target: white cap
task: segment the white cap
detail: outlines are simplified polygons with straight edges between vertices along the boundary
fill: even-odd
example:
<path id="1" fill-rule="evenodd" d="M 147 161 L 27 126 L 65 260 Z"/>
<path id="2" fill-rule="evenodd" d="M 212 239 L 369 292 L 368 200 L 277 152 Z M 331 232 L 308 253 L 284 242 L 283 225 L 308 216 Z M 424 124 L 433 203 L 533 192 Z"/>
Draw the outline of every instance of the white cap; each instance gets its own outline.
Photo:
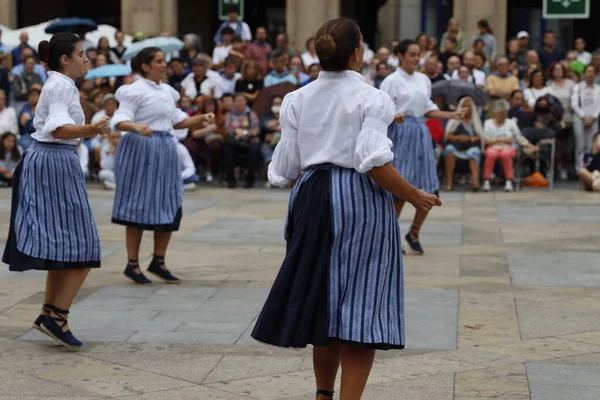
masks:
<path id="1" fill-rule="evenodd" d="M 517 39 L 528 38 L 529 38 L 529 33 L 526 31 L 519 31 L 517 35 Z"/>

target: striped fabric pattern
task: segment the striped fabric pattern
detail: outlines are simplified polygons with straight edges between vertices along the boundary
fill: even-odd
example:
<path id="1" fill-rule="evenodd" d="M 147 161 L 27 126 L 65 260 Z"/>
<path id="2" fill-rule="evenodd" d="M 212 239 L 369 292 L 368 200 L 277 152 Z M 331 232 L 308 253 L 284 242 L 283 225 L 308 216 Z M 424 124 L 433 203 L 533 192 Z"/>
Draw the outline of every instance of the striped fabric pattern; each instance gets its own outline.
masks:
<path id="1" fill-rule="evenodd" d="M 333 242 L 330 261 L 329 284 L 329 336 L 360 343 L 385 343 L 393 345 L 405 345 L 404 323 L 403 270 L 401 251 L 400 232 L 395 213 L 392 195 L 379 186 L 365 174 L 360 174 L 354 170 L 335 167 L 330 171 L 333 230 Z"/>
<path id="2" fill-rule="evenodd" d="M 75 146 L 39 143 L 34 141 L 25 153 L 23 158 L 18 200 L 19 205 L 15 218 L 17 245 L 18 250 L 27 255 L 36 258 L 66 262 L 100 261 L 101 257 L 101 246 L 96 224 L 89 204 L 85 179 L 80 164 Z"/>
<path id="3" fill-rule="evenodd" d="M 406 117 L 404 123 L 400 124 L 393 123 L 389 128 L 388 133 L 388 138 L 393 141 L 393 146 L 392 150 L 395 156 L 392 163 L 401 175 L 412 185 L 419 189 L 432 194 L 439 190 L 439 184 L 432 139 L 429 131 L 422 118 L 410 117 Z"/>
<path id="4" fill-rule="evenodd" d="M 306 171 L 298 178 L 291 191 L 290 196 L 288 207 L 288 215 L 292 215 L 292 208 L 295 201 L 297 195 L 301 187 L 303 182 L 307 181 L 309 179 L 316 169 L 311 169 Z M 287 241 L 290 237 L 288 230 L 288 218 L 286 218 L 285 222 L 284 235 L 284 239 Z"/>
<path id="5" fill-rule="evenodd" d="M 183 199 L 183 187 L 181 175 L 181 167 L 173 137 L 167 132 L 154 131 L 150 138 L 134 132 L 124 135 L 118 145 L 115 154 L 115 169 L 116 191 L 112 217 L 119 220 L 146 225 L 160 225 L 171 224 L 175 220 L 177 212 L 182 205 Z"/>

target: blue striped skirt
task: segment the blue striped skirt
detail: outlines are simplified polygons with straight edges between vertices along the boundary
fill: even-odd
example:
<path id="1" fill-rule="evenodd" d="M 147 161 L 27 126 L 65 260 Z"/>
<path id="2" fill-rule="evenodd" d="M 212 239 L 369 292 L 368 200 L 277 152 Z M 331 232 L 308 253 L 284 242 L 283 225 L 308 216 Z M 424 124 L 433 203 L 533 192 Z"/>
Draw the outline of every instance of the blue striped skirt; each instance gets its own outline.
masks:
<path id="1" fill-rule="evenodd" d="M 388 130 L 388 137 L 393 142 L 393 146 L 392 150 L 395 156 L 392 163 L 401 175 L 412 185 L 419 189 L 432 194 L 438 192 L 439 188 L 439 184 L 432 139 L 429 130 L 425 124 L 423 118 L 406 117 L 403 124 L 392 123 Z"/>
<path id="2" fill-rule="evenodd" d="M 403 270 L 399 229 L 394 209 L 392 195 L 379 186 L 365 174 L 361 174 L 353 170 L 330 165 L 320 165 L 307 169 L 302 177 L 297 181 L 291 194 L 285 233 L 287 244 L 286 256 L 269 295 L 252 333 L 252 337 L 259 341 L 276 346 L 302 348 L 308 345 L 328 345 L 335 339 L 363 347 L 377 349 L 402 349 L 405 344 Z"/>
<path id="3" fill-rule="evenodd" d="M 182 215 L 183 187 L 181 172 L 181 166 L 173 137 L 167 132 L 154 131 L 150 138 L 134 132 L 124 135 L 118 144 L 115 155 L 115 171 L 116 191 L 111 222 L 144 230 L 165 231 L 178 231 Z"/>
<path id="4" fill-rule="evenodd" d="M 22 159 L 14 173 L 13 182 L 12 205 L 10 229 L 3 259 L 13 271 L 37 270 L 54 270 L 76 268 L 90 268 L 101 267 L 101 246 L 96 224 L 89 204 L 85 180 L 75 146 L 52 143 L 43 143 L 34 141 L 24 154 Z"/>

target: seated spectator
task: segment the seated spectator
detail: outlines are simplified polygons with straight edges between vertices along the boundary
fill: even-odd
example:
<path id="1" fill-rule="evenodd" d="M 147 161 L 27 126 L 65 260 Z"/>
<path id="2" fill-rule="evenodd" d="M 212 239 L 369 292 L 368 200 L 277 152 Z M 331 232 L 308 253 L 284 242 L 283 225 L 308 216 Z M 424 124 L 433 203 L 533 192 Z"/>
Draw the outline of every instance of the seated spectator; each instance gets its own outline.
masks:
<path id="1" fill-rule="evenodd" d="M 544 73 L 540 70 L 534 70 L 530 75 L 529 86 L 524 92 L 524 98 L 529 108 L 533 108 L 538 98 L 550 93 L 551 89 L 547 86 L 545 86 L 545 82 Z"/>
<path id="2" fill-rule="evenodd" d="M 226 115 L 225 129 L 227 137 L 224 147 L 225 167 L 229 188 L 236 188 L 237 182 L 234 171 L 238 155 L 243 154 L 247 154 L 247 173 L 244 188 L 252 188 L 254 185 L 257 171 L 261 161 L 260 142 L 260 127 L 258 118 L 255 112 L 250 110 L 247 105 L 246 98 L 241 94 L 236 94 L 234 101 L 234 107 L 232 111 Z"/>
<path id="3" fill-rule="evenodd" d="M 17 76 L 22 74 L 24 70 L 24 61 L 30 57 L 34 57 L 35 64 L 33 68 L 33 72 L 37 74 L 41 77 L 43 83 L 45 83 L 47 76 L 46 68 L 36 61 L 35 57 L 37 56 L 33 50 L 29 48 L 25 48 L 21 53 L 21 58 L 19 59 L 19 63 L 15 63 L 14 66 L 3 66 L 6 70 L 11 72 L 12 76 Z M 11 56 L 10 60 L 14 61 Z"/>
<path id="4" fill-rule="evenodd" d="M 180 59 L 174 58 L 169 62 L 168 67 L 168 82 L 173 88 L 179 92 L 182 88 L 181 84 L 184 79 L 188 76 L 188 74 L 185 67 Z"/>
<path id="5" fill-rule="evenodd" d="M 213 182 L 213 176 L 218 176 L 223 147 L 224 139 L 223 135 L 224 129 L 224 115 L 219 111 L 217 101 L 212 98 L 206 98 L 198 110 L 198 114 L 215 113 L 215 119 L 212 123 L 191 130 L 190 134 L 184 143 L 192 158 L 196 167 L 204 161 L 206 172 L 205 178 L 207 183 Z M 223 99 L 229 99 L 231 95 L 227 95 Z M 203 159 L 203 154 L 207 155 Z"/>
<path id="6" fill-rule="evenodd" d="M 245 61 L 246 58 L 245 53 L 246 49 L 246 45 L 244 41 L 243 41 L 241 37 L 236 35 L 232 40 L 232 48 L 230 49 L 228 57 L 235 57 L 237 64 L 237 69 L 239 70 Z"/>
<path id="7" fill-rule="evenodd" d="M 302 83 L 301 86 L 303 87 L 317 79 L 321 71 L 321 68 L 319 64 L 312 64 L 308 69 L 308 71 L 309 79 Z"/>
<path id="8" fill-rule="evenodd" d="M 119 104 L 114 95 L 110 93 L 106 94 L 99 93 L 96 97 L 100 96 L 102 99 L 101 109 L 94 114 L 91 120 L 92 123 L 98 121 L 106 116 L 112 119 L 112 117 L 118 108 Z M 104 141 L 108 138 L 98 135 L 93 138 L 87 138 L 82 141 L 87 146 L 89 151 L 92 155 L 92 160 L 97 167 L 99 165 L 101 158 L 101 148 Z"/>
<path id="9" fill-rule="evenodd" d="M 20 133 L 19 144 L 25 151 L 31 144 L 32 142 L 31 134 L 36 130 L 33 124 L 36 108 L 41 92 L 41 86 L 33 86 L 30 91 L 29 96 L 29 100 L 27 104 L 25 104 L 19 116 Z"/>
<path id="10" fill-rule="evenodd" d="M 181 82 L 181 88 L 186 96 L 190 98 L 195 98 L 200 95 L 208 96 L 212 96 L 214 89 L 216 79 L 214 80 L 208 77 L 207 73 L 208 67 L 208 62 L 204 59 L 196 59 L 192 61 L 192 72 L 185 77 Z"/>
<path id="11" fill-rule="evenodd" d="M 98 174 L 98 178 L 103 183 L 105 190 L 115 190 L 116 187 L 115 182 L 114 168 L 115 164 L 115 152 L 122 133 L 113 131 L 108 134 L 108 141 L 104 143 L 101 149 L 100 164 L 100 170 Z"/>
<path id="12" fill-rule="evenodd" d="M 193 108 L 191 99 L 186 96 L 181 96 L 179 102 L 178 107 L 184 112 L 190 116 L 194 115 L 194 110 Z"/>
<path id="13" fill-rule="evenodd" d="M 438 69 L 438 57 L 435 55 L 430 55 L 426 60 L 423 69 L 423 73 L 430 79 L 431 83 L 436 83 L 434 82 L 445 80 L 442 74 Z"/>
<path id="14" fill-rule="evenodd" d="M 446 64 L 446 72 L 443 77 L 447 80 L 451 80 L 455 70 L 456 71 L 457 71 L 461 65 L 460 58 L 457 56 L 453 56 L 448 59 L 448 60 Z"/>
<path id="15" fill-rule="evenodd" d="M 19 126 L 17 118 L 17 114 L 14 108 L 6 106 L 7 97 L 4 91 L 0 89 L 0 132 L 10 132 L 16 135 L 19 135 Z"/>
<path id="16" fill-rule="evenodd" d="M 265 77 L 264 86 L 265 87 L 273 86 L 282 83 L 286 82 L 290 83 L 294 85 L 298 85 L 298 81 L 286 68 L 286 54 L 282 53 L 281 51 L 275 50 L 272 55 L 273 70 Z"/>
<path id="17" fill-rule="evenodd" d="M 12 180 L 14 172 L 21 158 L 22 150 L 17 144 L 17 138 L 12 132 L 5 132 L 0 138 L 0 187 L 8 187 L 12 186 Z"/>
<path id="18" fill-rule="evenodd" d="M 481 153 L 481 139 L 483 132 L 481 121 L 475 105 L 471 97 L 463 97 L 459 102 L 457 109 L 464 111 L 464 116 L 462 120 L 452 120 L 447 123 L 445 134 L 445 141 L 446 145 L 444 149 L 445 163 L 447 178 L 447 191 L 452 191 L 454 186 L 454 176 L 457 160 L 461 160 L 468 161 L 471 174 L 473 192 L 479 191 L 479 182 Z"/>
<path id="19" fill-rule="evenodd" d="M 495 166 L 496 160 L 500 158 L 506 180 L 505 187 L 505 191 L 509 192 L 513 190 L 514 170 L 514 159 L 517 154 L 516 146 L 520 145 L 524 147 L 526 151 L 532 153 L 537 150 L 527 139 L 523 137 L 516 121 L 507 118 L 510 105 L 506 100 L 502 99 L 496 101 L 493 107 L 494 118 L 485 121 L 483 131 L 483 136 L 485 147 L 485 157 L 483 177 L 484 177 L 484 183 L 483 190 L 487 192 L 491 191 L 490 178 Z"/>
<path id="20" fill-rule="evenodd" d="M 223 133 L 225 133 L 224 126 L 225 120 L 225 116 L 233 110 L 234 102 L 234 95 L 231 93 L 227 93 L 223 95 L 224 96 L 220 99 L 219 106 L 219 111 L 222 117 L 223 122 L 223 126 L 221 127 L 219 128 L 223 128 Z"/>
<path id="21" fill-rule="evenodd" d="M 273 50 L 271 46 L 267 41 L 267 29 L 261 26 L 256 29 L 255 40 L 251 43 L 247 45 L 245 57 L 249 60 L 253 60 L 257 62 L 261 70 L 261 76 L 267 74 L 269 69 L 269 60 Z"/>
<path id="22" fill-rule="evenodd" d="M 302 54 L 301 59 L 302 57 L 303 65 L 307 70 L 311 65 L 315 64 L 319 64 L 319 59 L 317 55 L 316 56 L 315 40 L 314 36 L 312 36 L 306 40 L 306 52 Z"/>
<path id="23" fill-rule="evenodd" d="M 225 60 L 229 57 L 229 53 L 233 46 L 233 40 L 234 32 L 232 28 L 228 27 L 223 28 L 221 32 L 222 40 L 222 45 L 214 48 L 213 52 L 212 61 L 214 69 L 219 70 L 224 64 Z"/>
<path id="24" fill-rule="evenodd" d="M 89 169 L 89 153 L 88 146 L 84 145 L 82 141 L 80 141 L 77 145 L 77 151 L 79 158 L 82 171 L 86 180 L 90 179 L 91 175 Z"/>
<path id="25" fill-rule="evenodd" d="M 525 107 L 523 92 L 520 90 L 514 90 L 510 96 L 510 107 L 509 111 L 508 118 L 515 119 L 519 128 L 521 129 L 530 126 L 532 123 L 532 116 L 527 112 L 533 111 Z"/>
<path id="26" fill-rule="evenodd" d="M 444 46 L 444 50 L 439 54 L 439 58 L 443 65 L 447 64 L 449 59 L 454 56 L 458 56 L 457 47 L 458 43 L 455 37 L 451 36 L 447 36 L 443 40 Z"/>
<path id="27" fill-rule="evenodd" d="M 579 171 L 579 178 L 582 185 L 586 191 L 600 192 L 600 133 L 596 133 L 593 139 L 593 150 L 592 154 L 585 154 L 583 162 L 583 166 Z"/>
<path id="28" fill-rule="evenodd" d="M 388 48 L 392 50 L 392 51 L 389 56 L 387 61 L 391 71 L 395 71 L 399 66 L 400 62 L 397 56 L 393 54 L 393 49 L 395 49 L 397 45 L 398 46 L 400 42 L 397 40 L 391 40 Z"/>
<path id="29" fill-rule="evenodd" d="M 283 33 L 279 33 L 276 38 L 276 49 L 272 52 L 271 57 L 271 62 L 273 62 L 273 58 L 276 53 L 283 55 L 285 61 L 285 65 L 287 65 L 290 58 L 298 54 L 296 51 L 289 46 L 289 39 L 287 34 Z"/>
<path id="30" fill-rule="evenodd" d="M 494 100 L 502 98 L 506 99 L 510 99 L 511 94 L 515 91 L 520 89 L 519 81 L 517 77 L 512 75 L 509 70 L 509 60 L 505 57 L 500 57 L 497 61 L 496 65 L 497 69 L 496 73 L 492 74 L 487 77 L 487 88 L 490 98 L 489 107 L 492 108 Z"/>
<path id="31" fill-rule="evenodd" d="M 299 85 L 308 80 L 309 76 L 304 72 L 304 68 L 302 60 L 300 56 L 293 56 L 290 61 L 290 69 L 291 73 L 296 79 Z"/>
<path id="32" fill-rule="evenodd" d="M 461 65 L 453 76 L 453 80 L 454 79 L 465 81 L 472 83 L 472 76 L 471 76 L 469 68 L 465 65 Z"/>
<path id="33" fill-rule="evenodd" d="M 281 137 L 281 127 L 279 121 L 279 114 L 283 98 L 280 96 L 274 96 L 272 100 L 272 106 L 270 110 L 261 120 L 261 128 L 263 139 L 261 150 L 263 159 L 266 163 L 270 162 L 275 148 Z"/>
<path id="34" fill-rule="evenodd" d="M 467 79 L 458 77 L 460 69 L 452 75 L 454 79 L 460 78 L 462 80 L 466 80 L 474 84 L 478 87 L 484 89 L 486 84 L 486 74 L 482 71 L 476 68 L 474 64 L 475 62 L 475 57 L 473 51 L 466 51 L 463 56 L 463 66 L 466 66 L 468 70 Z"/>
<path id="35" fill-rule="evenodd" d="M 235 57 L 228 57 L 224 64 L 224 70 L 219 79 L 215 80 L 214 97 L 219 100 L 225 93 L 230 93 L 234 92 L 237 81 L 241 78 L 241 74 L 237 72 L 237 62 Z"/>
<path id="36" fill-rule="evenodd" d="M 200 178 L 196 173 L 196 168 L 189 151 L 183 144 L 178 142 L 176 143 L 179 160 L 181 164 L 182 178 L 183 180 L 184 190 L 188 191 L 192 191 L 196 189 L 196 184 L 200 182 Z"/>
<path id="37" fill-rule="evenodd" d="M 576 59 L 586 65 L 590 64 L 592 61 L 592 55 L 591 53 L 586 51 L 586 44 L 585 39 L 581 38 L 583 37 L 578 37 L 575 41 Z"/>
<path id="38" fill-rule="evenodd" d="M 382 61 L 377 65 L 376 74 L 374 79 L 373 86 L 378 89 L 379 89 L 381 84 L 390 73 L 389 67 L 387 63 L 387 62 Z"/>
<path id="39" fill-rule="evenodd" d="M 43 85 L 43 78 L 38 74 L 34 72 L 35 60 L 32 55 L 23 62 L 24 67 L 22 73 L 14 76 L 13 81 L 12 93 L 13 93 L 16 101 L 21 103 L 22 108 L 23 103 L 28 101 L 29 92 L 34 84 Z"/>
<path id="40" fill-rule="evenodd" d="M 257 99 L 263 86 L 263 78 L 259 68 L 257 62 L 253 60 L 248 60 L 243 65 L 241 73 L 241 78 L 236 82 L 235 91 L 237 93 L 243 93 L 247 101 L 250 105 Z"/>
<path id="41" fill-rule="evenodd" d="M 122 63 L 121 59 L 127 48 L 124 45 L 125 36 L 123 32 L 121 31 L 116 31 L 114 37 L 117 43 L 117 46 L 113 47 L 111 50 L 114 54 L 119 60 Z"/>

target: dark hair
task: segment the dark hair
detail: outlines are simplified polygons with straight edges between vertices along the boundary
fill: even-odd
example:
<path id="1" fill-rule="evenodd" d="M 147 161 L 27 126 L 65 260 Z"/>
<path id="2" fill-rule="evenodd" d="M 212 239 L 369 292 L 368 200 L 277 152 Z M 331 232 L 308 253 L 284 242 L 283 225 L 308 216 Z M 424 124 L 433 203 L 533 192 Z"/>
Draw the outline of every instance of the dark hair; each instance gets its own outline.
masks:
<path id="1" fill-rule="evenodd" d="M 107 42 L 106 43 L 108 47 L 106 49 L 102 49 L 103 50 L 109 50 L 110 48 L 110 44 L 107 37 L 105 36 L 104 36 L 100 38 L 98 44 L 98 49 L 101 49 L 100 47 L 100 42 L 101 44 L 103 40 Z"/>
<path id="2" fill-rule="evenodd" d="M 231 27 L 227 26 L 221 30 L 221 36 L 226 35 L 234 35 L 234 31 Z"/>
<path id="3" fill-rule="evenodd" d="M 227 13 L 239 13 L 239 7 L 236 5 L 232 5 L 234 4 L 227 6 Z"/>
<path id="4" fill-rule="evenodd" d="M 584 74 L 586 73 L 588 68 L 593 67 L 595 70 L 595 66 L 593 64 L 590 64 L 586 65 L 583 72 Z"/>
<path id="5" fill-rule="evenodd" d="M 556 66 L 560 66 L 563 72 L 563 78 L 567 79 L 567 75 L 568 73 L 567 69 L 560 61 L 556 61 L 550 65 L 546 73 L 546 76 L 551 79 L 555 79 L 554 72 L 554 70 Z"/>
<path id="6" fill-rule="evenodd" d="M 377 64 L 376 68 L 378 71 L 381 65 L 382 67 L 382 65 L 387 69 L 388 69 L 388 65 L 387 62 L 383 62 L 383 61 Z"/>
<path id="7" fill-rule="evenodd" d="M 182 63 L 182 60 L 179 58 L 172 58 L 169 62 L 168 64 L 169 66 L 176 62 Z M 193 63 L 193 62 L 196 60 L 192 61 L 192 65 Z"/>
<path id="8" fill-rule="evenodd" d="M 483 43 L 485 47 L 485 41 L 483 39 L 479 38 L 475 39 L 473 42 L 473 46 L 474 46 L 479 43 Z"/>
<path id="9" fill-rule="evenodd" d="M 238 58 L 234 56 L 229 56 L 225 59 L 224 63 L 224 67 L 226 67 L 230 65 L 234 65 L 237 67 Z"/>
<path id="10" fill-rule="evenodd" d="M 542 70 L 538 69 L 535 69 L 531 74 L 529 78 L 529 87 L 532 88 L 533 86 L 534 77 L 538 74 L 541 74 L 543 80 L 545 79 L 544 74 Z"/>
<path id="11" fill-rule="evenodd" d="M 205 113 L 207 108 L 207 105 L 210 104 L 214 104 L 215 106 L 215 114 L 219 115 L 219 105 L 217 101 L 213 97 L 209 97 L 203 102 L 202 107 L 202 112 Z"/>
<path id="12" fill-rule="evenodd" d="M 510 94 L 510 99 L 514 98 L 514 96 L 518 93 L 524 93 L 519 89 L 515 90 L 513 90 Z"/>
<path id="13" fill-rule="evenodd" d="M 349 60 L 356 49 L 360 47 L 361 33 L 356 21 L 344 18 L 336 18 L 325 23 L 317 32 L 315 36 L 315 42 L 316 52 L 321 64 L 322 68 L 327 71 L 343 71 L 347 69 Z"/>
<path id="14" fill-rule="evenodd" d="M 9 137 L 11 137 L 11 136 L 15 138 L 15 145 L 11 151 L 11 160 L 15 161 L 19 161 L 21 157 L 21 153 L 19 150 L 16 135 L 11 132 L 4 132 L 0 138 L 0 159 L 4 159 L 6 156 L 6 150 L 4 144 L 4 140 Z"/>
<path id="15" fill-rule="evenodd" d="M 238 97 L 242 97 L 243 99 L 247 101 L 246 96 L 245 98 L 245 93 L 241 92 L 236 92 L 234 96 L 233 95 L 234 100 L 238 98 Z"/>
<path id="16" fill-rule="evenodd" d="M 232 43 L 243 42 L 243 40 L 241 36 L 237 35 L 235 35 L 232 40 Z"/>
<path id="17" fill-rule="evenodd" d="M 474 56 L 480 56 L 482 59 L 484 64 L 486 63 L 487 59 L 486 55 L 482 52 L 478 51 L 474 53 Z"/>
<path id="18" fill-rule="evenodd" d="M 312 36 L 308 38 L 305 43 L 305 46 L 307 49 L 310 43 L 315 41 L 315 38 L 316 37 Z"/>
<path id="19" fill-rule="evenodd" d="M 405 55 L 411 45 L 418 45 L 417 41 L 410 39 L 406 39 L 402 41 L 393 49 L 395 55 L 401 54 L 399 55 Z"/>
<path id="20" fill-rule="evenodd" d="M 143 70 L 142 65 L 150 65 L 154 59 L 157 53 L 162 52 L 161 48 L 155 47 L 146 47 L 139 52 L 131 61 L 131 67 L 133 71 L 138 73 L 143 76 L 146 76 Z"/>
<path id="21" fill-rule="evenodd" d="M 60 60 L 63 55 L 71 58 L 76 47 L 80 40 L 79 36 L 72 33 L 58 33 L 52 36 L 51 41 L 44 40 L 39 43 L 38 51 L 39 59 L 48 65 L 51 70 L 60 72 L 61 66 Z"/>
<path id="22" fill-rule="evenodd" d="M 321 67 L 319 63 L 314 63 L 312 64 L 308 67 L 307 71 L 310 72 L 310 70 L 314 67 L 320 68 L 318 69 L 321 70 Z"/>
<path id="23" fill-rule="evenodd" d="M 486 30 L 487 33 L 492 34 L 493 34 L 493 32 L 490 26 L 488 21 L 486 19 L 482 19 L 477 22 L 477 24 L 478 26 Z"/>
<path id="24" fill-rule="evenodd" d="M 551 34 L 556 35 L 556 33 L 552 30 L 551 29 L 547 29 L 546 31 L 545 29 L 544 36 L 548 34 Z"/>
<path id="25" fill-rule="evenodd" d="M 222 95 L 221 100 L 227 97 L 229 97 L 233 99 L 235 97 L 233 93 L 226 93 Z"/>
<path id="26" fill-rule="evenodd" d="M 25 64 L 28 60 L 32 59 L 34 62 L 35 64 L 36 60 L 35 57 L 31 55 L 31 56 L 24 57 L 26 58 L 23 60 L 23 64 Z"/>
<path id="27" fill-rule="evenodd" d="M 594 143 L 600 135 L 600 132 L 598 132 L 594 134 L 592 141 L 592 143 Z"/>
<path id="28" fill-rule="evenodd" d="M 280 57 L 286 56 L 285 55 L 285 53 L 278 49 L 276 49 L 271 53 L 271 57 L 273 61 L 274 60 Z"/>

